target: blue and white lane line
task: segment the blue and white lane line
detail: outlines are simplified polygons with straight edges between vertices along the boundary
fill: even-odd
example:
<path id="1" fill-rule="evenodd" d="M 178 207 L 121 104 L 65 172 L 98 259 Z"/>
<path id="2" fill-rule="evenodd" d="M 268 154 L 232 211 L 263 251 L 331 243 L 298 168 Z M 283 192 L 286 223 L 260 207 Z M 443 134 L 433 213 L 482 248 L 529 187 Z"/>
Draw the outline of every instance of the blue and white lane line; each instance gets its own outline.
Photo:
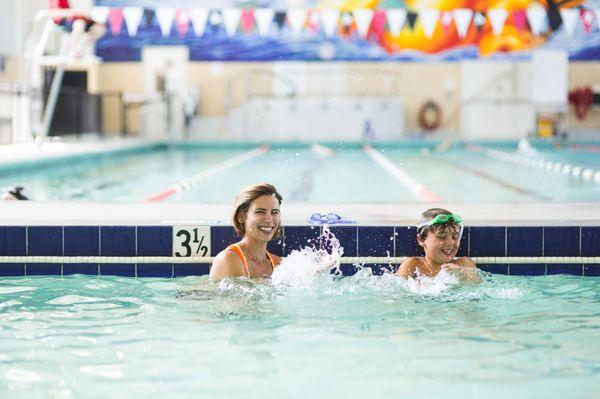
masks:
<path id="1" fill-rule="evenodd" d="M 511 153 L 487 148 L 471 144 L 469 144 L 465 147 L 472 152 L 484 153 L 485 155 L 495 159 L 545 170 L 556 173 L 584 179 L 585 180 L 593 180 L 597 183 L 600 183 L 600 170 L 595 170 L 591 168 L 586 168 L 578 165 L 566 164 L 541 159 L 533 156 L 529 156 L 515 153 Z"/>
<path id="2" fill-rule="evenodd" d="M 367 144 L 363 148 L 364 152 L 368 155 L 381 167 L 395 178 L 418 197 L 427 202 L 444 202 L 443 198 L 438 195 L 423 184 L 412 177 L 405 171 L 379 152 L 375 150 L 372 146 Z"/>
<path id="3" fill-rule="evenodd" d="M 182 180 L 174 185 L 144 199 L 144 202 L 152 202 L 161 201 L 177 193 L 191 188 L 205 181 L 209 178 L 217 174 L 260 156 L 266 153 L 270 150 L 270 146 L 264 145 L 252 150 L 229 159 L 223 162 L 213 166 L 193 176 Z"/>

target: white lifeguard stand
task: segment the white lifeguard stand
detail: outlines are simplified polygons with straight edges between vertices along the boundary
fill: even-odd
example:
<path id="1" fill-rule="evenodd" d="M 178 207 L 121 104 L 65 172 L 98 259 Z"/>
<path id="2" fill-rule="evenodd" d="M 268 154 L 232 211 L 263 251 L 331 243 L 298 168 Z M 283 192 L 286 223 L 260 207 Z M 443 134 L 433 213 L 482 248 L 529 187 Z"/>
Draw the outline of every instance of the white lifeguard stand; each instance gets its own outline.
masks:
<path id="1" fill-rule="evenodd" d="M 27 56 L 29 63 L 30 107 L 31 133 L 34 139 L 41 140 L 47 138 L 54 113 L 65 70 L 74 71 L 86 71 L 88 76 L 88 92 L 93 93 L 97 91 L 99 59 L 92 55 L 77 57 L 68 54 L 71 40 L 71 33 L 64 30 L 54 23 L 53 18 L 64 18 L 75 15 L 88 15 L 85 11 L 74 9 L 58 9 L 52 10 L 46 9 L 38 12 L 34 18 L 31 35 L 31 42 Z M 43 97 L 44 75 L 45 68 L 54 68 L 55 72 L 47 99 L 45 106 Z M 60 42 L 58 51 L 53 51 L 48 47 L 51 37 L 58 37 Z"/>

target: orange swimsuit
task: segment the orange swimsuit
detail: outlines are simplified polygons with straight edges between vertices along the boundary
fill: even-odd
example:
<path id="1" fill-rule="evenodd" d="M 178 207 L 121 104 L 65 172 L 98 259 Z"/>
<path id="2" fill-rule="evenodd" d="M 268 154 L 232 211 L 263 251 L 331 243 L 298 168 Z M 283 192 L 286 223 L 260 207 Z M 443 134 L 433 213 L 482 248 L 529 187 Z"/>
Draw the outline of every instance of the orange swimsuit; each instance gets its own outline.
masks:
<path id="1" fill-rule="evenodd" d="M 227 247 L 228 250 L 232 250 L 239 256 L 242 261 L 248 278 L 251 278 L 250 273 L 247 261 L 245 256 L 239 245 L 235 244 L 231 245 Z M 271 254 L 267 251 L 266 253 L 271 263 L 272 268 L 273 270 L 276 266 L 275 259 L 274 259 L 272 254 Z"/>

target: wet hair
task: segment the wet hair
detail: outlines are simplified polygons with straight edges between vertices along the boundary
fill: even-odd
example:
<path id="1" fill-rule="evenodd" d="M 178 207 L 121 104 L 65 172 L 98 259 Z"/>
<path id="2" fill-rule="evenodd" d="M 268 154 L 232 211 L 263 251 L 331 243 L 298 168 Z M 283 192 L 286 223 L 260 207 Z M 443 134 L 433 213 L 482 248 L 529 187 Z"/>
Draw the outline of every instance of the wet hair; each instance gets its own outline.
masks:
<path id="1" fill-rule="evenodd" d="M 429 231 L 436 232 L 444 229 L 447 227 L 452 227 L 454 230 L 457 226 L 460 230 L 460 226 L 453 221 L 448 220 L 448 222 L 426 226 L 422 227 L 417 230 L 417 235 L 421 240 L 425 240 L 429 232 Z M 434 219 L 438 215 L 443 214 L 450 215 L 453 213 L 448 210 L 441 208 L 431 208 L 422 213 L 420 223 L 424 223 Z"/>
<path id="2" fill-rule="evenodd" d="M 23 186 L 12 186 L 4 188 L 4 193 L 9 194 L 13 196 L 18 200 L 29 200 L 29 198 L 24 194 L 21 192 L 25 189 L 24 188 Z"/>
<path id="3" fill-rule="evenodd" d="M 272 196 L 277 199 L 280 205 L 282 202 L 282 197 L 273 185 L 266 183 L 262 183 L 256 185 L 248 186 L 242 189 L 238 194 L 234 202 L 234 210 L 232 216 L 232 220 L 233 226 L 238 236 L 243 237 L 245 233 L 245 228 L 243 223 L 238 220 L 240 215 L 246 215 L 252 202 L 258 198 L 265 195 Z M 282 227 L 280 223 L 275 233 L 274 238 L 279 238 L 282 234 Z"/>

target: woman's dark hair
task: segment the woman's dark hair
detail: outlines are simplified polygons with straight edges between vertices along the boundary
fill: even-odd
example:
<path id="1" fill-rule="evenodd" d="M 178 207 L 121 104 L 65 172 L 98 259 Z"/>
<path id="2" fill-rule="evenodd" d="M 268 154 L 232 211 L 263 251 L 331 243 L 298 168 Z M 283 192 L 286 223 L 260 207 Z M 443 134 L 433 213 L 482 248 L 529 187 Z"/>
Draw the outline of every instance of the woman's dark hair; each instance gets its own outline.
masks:
<path id="1" fill-rule="evenodd" d="M 242 189 L 237 196 L 234 202 L 234 210 L 232 216 L 232 222 L 235 230 L 238 236 L 243 237 L 245 232 L 244 224 L 239 221 L 239 216 L 247 213 L 250 206 L 253 201 L 262 196 L 267 195 L 272 196 L 278 200 L 280 205 L 282 202 L 282 197 L 273 185 L 266 183 L 262 183 L 256 185 L 248 186 Z M 280 223 L 275 233 L 274 238 L 279 238 L 282 234 L 282 227 Z"/>

